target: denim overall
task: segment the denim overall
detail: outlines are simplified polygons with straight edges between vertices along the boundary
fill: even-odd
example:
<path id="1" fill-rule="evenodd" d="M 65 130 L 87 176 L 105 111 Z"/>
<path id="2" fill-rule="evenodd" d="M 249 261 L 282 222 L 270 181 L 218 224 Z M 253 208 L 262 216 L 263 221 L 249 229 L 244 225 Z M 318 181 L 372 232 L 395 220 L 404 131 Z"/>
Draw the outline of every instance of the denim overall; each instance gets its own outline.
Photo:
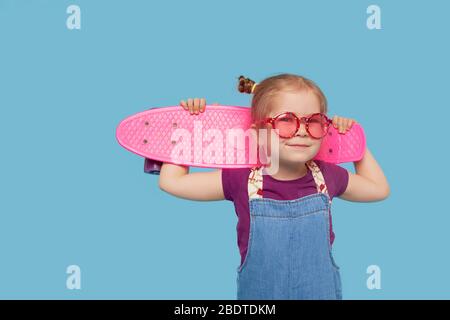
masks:
<path id="1" fill-rule="evenodd" d="M 311 160 L 306 163 L 308 169 L 312 172 L 317 188 L 317 193 L 292 200 L 277 200 L 262 197 L 263 185 L 262 167 L 256 167 L 251 170 L 248 181 L 249 204 L 250 214 L 250 227 L 247 253 L 243 262 L 237 269 L 237 299 L 328 299 L 342 299 L 341 279 L 339 269 L 333 258 L 330 240 L 330 214 L 331 202 L 321 170 L 315 162 Z"/>

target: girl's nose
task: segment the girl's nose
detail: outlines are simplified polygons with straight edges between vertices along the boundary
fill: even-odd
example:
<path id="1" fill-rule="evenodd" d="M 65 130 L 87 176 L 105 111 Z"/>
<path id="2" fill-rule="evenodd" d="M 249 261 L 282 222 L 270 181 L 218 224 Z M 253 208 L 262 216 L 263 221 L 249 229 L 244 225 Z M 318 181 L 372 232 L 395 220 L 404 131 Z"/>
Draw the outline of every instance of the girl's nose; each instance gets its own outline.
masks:
<path id="1" fill-rule="evenodd" d="M 300 124 L 300 126 L 298 130 L 296 135 L 305 136 L 309 135 L 308 134 L 306 130 L 306 124 L 303 123 L 303 120 Z"/>

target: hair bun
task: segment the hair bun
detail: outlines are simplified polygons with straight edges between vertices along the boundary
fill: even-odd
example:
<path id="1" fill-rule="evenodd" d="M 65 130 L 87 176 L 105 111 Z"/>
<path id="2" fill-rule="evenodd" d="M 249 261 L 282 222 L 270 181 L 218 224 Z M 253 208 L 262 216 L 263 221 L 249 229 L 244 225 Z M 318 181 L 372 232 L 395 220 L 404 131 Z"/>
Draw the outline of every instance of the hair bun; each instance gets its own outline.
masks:
<path id="1" fill-rule="evenodd" d="M 257 83 L 254 81 L 241 75 L 238 79 L 239 79 L 238 84 L 238 91 L 242 93 L 252 94 L 255 90 L 256 85 L 257 87 Z"/>

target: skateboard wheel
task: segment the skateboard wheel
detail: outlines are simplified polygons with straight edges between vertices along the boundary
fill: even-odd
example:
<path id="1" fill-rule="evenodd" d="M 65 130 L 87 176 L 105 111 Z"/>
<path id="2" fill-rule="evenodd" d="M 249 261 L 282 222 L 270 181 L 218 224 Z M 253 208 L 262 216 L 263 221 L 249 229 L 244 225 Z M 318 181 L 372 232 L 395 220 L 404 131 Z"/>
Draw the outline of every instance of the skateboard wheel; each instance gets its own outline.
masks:
<path id="1" fill-rule="evenodd" d="M 147 158 L 145 158 L 144 167 L 144 171 L 145 173 L 159 175 L 161 170 L 162 162 L 160 161 L 155 160 Z"/>

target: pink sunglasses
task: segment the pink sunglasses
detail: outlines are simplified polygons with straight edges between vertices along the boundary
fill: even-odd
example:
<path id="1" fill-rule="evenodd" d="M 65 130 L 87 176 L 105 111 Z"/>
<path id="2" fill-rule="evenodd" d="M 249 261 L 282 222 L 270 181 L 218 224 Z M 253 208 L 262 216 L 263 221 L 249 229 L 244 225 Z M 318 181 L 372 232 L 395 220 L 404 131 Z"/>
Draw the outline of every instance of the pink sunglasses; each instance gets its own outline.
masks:
<path id="1" fill-rule="evenodd" d="M 305 121 L 306 131 L 311 137 L 315 139 L 319 139 L 323 137 L 327 134 L 329 128 L 332 121 L 325 114 L 321 113 L 315 113 L 309 116 L 298 118 L 294 113 L 290 112 L 286 112 L 270 118 L 266 118 L 260 121 L 266 124 L 269 123 L 274 129 L 278 129 L 278 135 L 282 138 L 290 138 L 294 137 L 297 133 L 300 127 L 301 122 Z"/>

